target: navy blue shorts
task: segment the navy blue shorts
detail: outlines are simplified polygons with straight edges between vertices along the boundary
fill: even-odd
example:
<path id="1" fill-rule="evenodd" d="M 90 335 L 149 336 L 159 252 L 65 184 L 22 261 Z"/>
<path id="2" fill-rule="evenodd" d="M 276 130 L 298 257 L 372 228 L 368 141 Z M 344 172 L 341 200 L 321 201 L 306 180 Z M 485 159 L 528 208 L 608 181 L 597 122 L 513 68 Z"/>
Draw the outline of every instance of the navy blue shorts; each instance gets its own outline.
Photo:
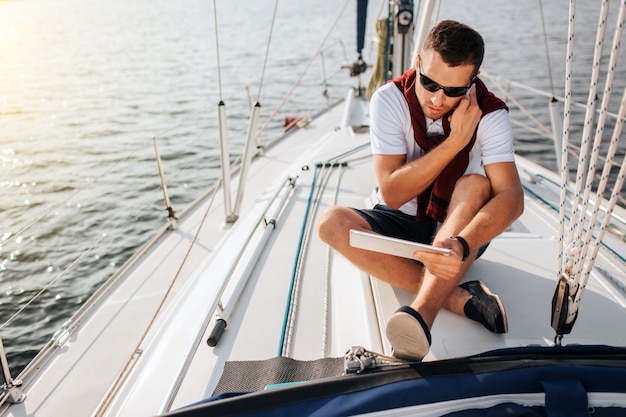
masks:
<path id="1" fill-rule="evenodd" d="M 402 239 L 428 244 L 432 243 L 436 230 L 437 224 L 434 220 L 420 221 L 416 221 L 415 216 L 405 214 L 399 210 L 392 209 L 386 205 L 378 204 L 372 209 L 353 209 L 367 221 L 374 232 L 387 236 Z"/>
<path id="2" fill-rule="evenodd" d="M 361 209 L 351 208 L 360 215 L 367 221 L 374 232 L 387 236 L 418 242 L 418 243 L 431 244 L 437 230 L 437 222 L 431 219 L 424 221 L 417 221 L 414 216 L 406 214 L 382 204 L 376 204 L 373 209 Z M 488 243 L 478 249 L 477 259 L 481 256 L 490 244 Z"/>

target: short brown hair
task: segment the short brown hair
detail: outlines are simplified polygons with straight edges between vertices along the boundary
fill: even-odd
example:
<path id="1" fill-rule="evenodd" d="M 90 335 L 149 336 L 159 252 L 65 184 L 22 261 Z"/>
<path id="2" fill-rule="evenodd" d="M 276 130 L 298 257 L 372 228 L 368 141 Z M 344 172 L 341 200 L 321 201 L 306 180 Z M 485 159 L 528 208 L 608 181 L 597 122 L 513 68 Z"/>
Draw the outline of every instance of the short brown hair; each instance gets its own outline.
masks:
<path id="1" fill-rule="evenodd" d="M 424 42 L 423 50 L 432 50 L 439 53 L 445 63 L 452 67 L 462 65 L 473 64 L 477 72 L 482 63 L 484 55 L 484 42 L 482 36 L 472 28 L 459 22 L 450 20 L 445 20 L 440 22 L 431 29 Z"/>

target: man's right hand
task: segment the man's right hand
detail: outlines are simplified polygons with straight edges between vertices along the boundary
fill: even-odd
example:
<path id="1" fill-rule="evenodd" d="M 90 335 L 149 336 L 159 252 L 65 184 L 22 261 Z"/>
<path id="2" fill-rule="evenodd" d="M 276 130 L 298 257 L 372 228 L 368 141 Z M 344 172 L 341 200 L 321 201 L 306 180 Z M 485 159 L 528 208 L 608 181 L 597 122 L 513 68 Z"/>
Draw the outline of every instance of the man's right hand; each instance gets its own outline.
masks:
<path id="1" fill-rule="evenodd" d="M 469 90 L 469 95 L 463 96 L 450 118 L 450 123 L 451 133 L 449 138 L 459 142 L 459 146 L 462 148 L 466 146 L 470 141 L 474 133 L 482 115 L 482 111 L 478 104 L 476 94 L 476 86 L 474 83 Z"/>

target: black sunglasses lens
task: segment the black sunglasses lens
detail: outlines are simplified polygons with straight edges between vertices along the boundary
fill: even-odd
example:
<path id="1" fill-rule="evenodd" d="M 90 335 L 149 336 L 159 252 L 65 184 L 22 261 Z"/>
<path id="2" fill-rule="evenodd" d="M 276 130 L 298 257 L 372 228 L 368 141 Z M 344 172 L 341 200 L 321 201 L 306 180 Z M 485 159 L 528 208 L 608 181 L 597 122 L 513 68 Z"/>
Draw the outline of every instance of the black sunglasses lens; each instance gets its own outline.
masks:
<path id="1" fill-rule="evenodd" d="M 424 89 L 428 91 L 433 93 L 438 91 L 439 89 L 443 89 L 445 95 L 452 98 L 461 96 L 467 93 L 470 87 L 444 87 L 440 85 L 426 76 L 420 73 L 419 75 L 420 83 Z"/>
<path id="2" fill-rule="evenodd" d="M 441 86 L 429 78 L 422 74 L 419 74 L 420 80 L 420 84 L 421 84 L 423 88 L 430 92 L 434 92 L 438 91 L 441 87 Z"/>
<path id="3" fill-rule="evenodd" d="M 466 94 L 469 89 L 468 87 L 444 87 L 444 94 L 450 97 L 458 97 L 463 95 Z"/>

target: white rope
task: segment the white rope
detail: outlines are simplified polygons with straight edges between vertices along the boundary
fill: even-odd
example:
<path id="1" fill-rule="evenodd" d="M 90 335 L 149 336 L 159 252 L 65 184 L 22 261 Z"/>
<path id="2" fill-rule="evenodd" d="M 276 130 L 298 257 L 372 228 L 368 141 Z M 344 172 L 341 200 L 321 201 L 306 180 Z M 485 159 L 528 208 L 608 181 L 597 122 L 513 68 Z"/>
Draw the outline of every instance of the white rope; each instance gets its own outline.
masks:
<path id="1" fill-rule="evenodd" d="M 576 4 L 575 0 L 571 0 L 569 10 L 568 37 L 566 59 L 565 94 L 562 147 L 561 154 L 561 171 L 560 175 L 561 179 L 559 216 L 559 234 L 557 258 L 558 269 L 557 274 L 557 280 L 563 276 L 565 264 L 566 260 L 564 256 L 564 241 L 566 212 L 565 208 L 567 199 L 567 185 L 569 180 L 568 165 L 569 130 L 571 114 L 572 96 L 573 59 L 574 55 L 573 51 L 575 31 L 575 16 Z"/>
<path id="2" fill-rule="evenodd" d="M 329 245 L 326 245 L 326 261 L 324 277 L 324 298 L 323 303 L 324 305 L 322 326 L 323 324 L 322 337 L 321 357 L 324 358 L 328 357 L 328 351 L 330 327 L 330 304 L 331 300 L 330 298 L 331 270 L 333 250 Z M 335 191 L 333 196 L 332 205 L 336 205 L 338 200 L 339 191 L 344 170 L 340 165 L 337 175 L 335 187 Z"/>
<path id="3" fill-rule="evenodd" d="M 592 191 L 601 150 L 602 140 L 617 64 L 621 40 L 626 19 L 626 1 L 622 1 L 617 19 L 600 109 L 590 156 L 587 156 L 590 143 L 590 137 L 597 99 L 596 98 L 603 39 L 606 31 L 606 19 L 608 15 L 608 1 L 604 1 L 602 7 L 598 26 L 587 111 L 581 145 L 569 231 L 567 240 L 568 246 L 563 250 L 564 234 L 560 235 L 559 255 L 561 260 L 559 274 L 565 276 L 570 283 L 570 299 L 566 323 L 573 323 L 576 317 L 579 304 L 587 284 L 605 233 L 611 219 L 612 213 L 617 203 L 626 173 L 626 157 L 622 156 L 622 163 L 607 207 L 602 207 L 605 192 L 614 163 L 626 114 L 626 89 L 624 90 L 616 123 L 604 161 L 604 167 L 593 199 Z M 561 221 L 564 221 L 565 210 L 566 164 L 562 166 Z M 563 149 L 565 160 L 567 146 L 564 140 Z M 571 75 L 569 66 L 566 80 L 570 80 Z M 599 221 L 600 211 L 604 212 L 604 217 Z M 571 91 L 567 91 L 565 95 L 571 95 Z M 572 12 L 569 18 L 574 19 Z M 590 203 L 594 207 L 589 210 Z M 568 65 L 570 57 L 568 52 Z"/>
<path id="4" fill-rule="evenodd" d="M 304 220 L 302 238 L 299 250 L 294 278 L 294 283 L 291 300 L 289 307 L 285 343 L 282 356 L 291 357 L 293 342 L 301 295 L 301 289 L 305 266 L 307 250 L 310 240 L 311 233 L 313 228 L 315 216 L 321 196 L 326 186 L 332 171 L 332 167 L 323 164 L 318 171 L 314 175 L 314 182 L 310 185 L 315 188 L 311 190 L 311 198 L 309 201 L 309 209 Z"/>
<path id="5" fill-rule="evenodd" d="M 626 167 L 626 158 L 623 157 L 621 168 L 613 188 L 612 194 L 602 222 L 593 242 L 594 227 L 597 223 L 603 196 L 605 191 L 618 147 L 626 113 L 626 87 L 621 100 L 618 120 L 613 132 L 606 158 L 606 162 L 596 192 L 597 197 L 589 220 L 584 243 L 580 256 L 581 260 L 575 273 L 575 280 L 577 291 L 574 301 L 574 308 L 569 313 L 569 319 L 573 320 L 599 250 L 603 238 L 611 217 L 610 215 L 616 205 L 619 194 L 623 184 Z M 595 138 L 591 165 L 595 165 L 599 151 L 605 120 L 605 110 L 609 103 L 621 39 L 626 21 L 626 2 L 622 2 L 615 31 L 608 69 L 606 84 Z M 591 192 L 591 188 L 594 177 L 590 166 L 587 176 L 587 181 L 585 189 L 584 203 L 581 212 L 586 212 Z"/>
<path id="6" fill-rule="evenodd" d="M 622 163 L 614 185 L 611 197 L 608 203 L 607 214 L 605 214 L 594 242 L 592 245 L 593 228 L 589 226 L 585 242 L 585 252 L 590 246 L 592 249 L 591 254 L 585 257 L 588 259 L 586 267 L 582 273 L 582 283 L 574 301 L 574 305 L 577 306 L 581 299 L 592 269 L 610 220 L 611 220 L 610 212 L 615 208 L 626 174 L 626 154 L 622 156 Z M 620 119 L 615 127 L 611 141 L 610 148 L 607 153 L 612 162 L 619 144 L 619 139 L 621 135 L 626 117 L 626 89 L 625 87 L 620 107 Z M 608 181 L 611 169 L 613 164 L 606 163 L 604 167 L 602 174 L 597 198 L 593 210 L 593 218 L 596 219 L 600 208 L 602 199 L 600 198 Z M 594 220 L 591 224 L 595 224 Z"/>
<path id="7" fill-rule="evenodd" d="M 578 167 L 575 184 L 575 190 L 568 235 L 566 240 L 569 246 L 570 251 L 582 245 L 577 239 L 581 235 L 579 226 L 585 213 L 579 209 L 582 197 L 583 185 L 586 173 L 584 167 L 588 166 L 591 168 L 588 158 L 592 126 L 594 118 L 595 109 L 597 98 L 597 89 L 601 63 L 603 42 L 604 36 L 606 29 L 606 23 L 609 7 L 609 0 L 603 0 L 598 26 L 593 60 L 591 81 L 587 103 L 587 110 L 585 118 Z M 565 272 L 571 275 L 578 267 L 579 257 L 570 257 L 565 260 Z"/>
<path id="8" fill-rule="evenodd" d="M 606 118 L 606 114 L 610 101 L 611 93 L 611 89 L 614 79 L 621 38 L 624 22 L 624 7 L 621 7 L 618 23 L 616 27 L 615 34 L 611 51 L 602 102 L 593 145 L 589 166 L 587 173 L 582 204 L 581 215 L 587 212 L 595 176 L 602 140 Z M 595 204 L 596 208 L 592 214 L 588 224 L 593 225 L 597 224 L 598 206 L 607 184 L 608 177 L 619 141 L 619 137 L 614 137 L 615 143 L 611 142 L 611 146 L 607 154 L 605 169 L 607 171 L 605 179 L 598 186 L 596 192 L 598 197 Z M 593 227 L 588 227 L 588 238 L 583 246 L 583 250 L 581 257 L 585 258 Z M 584 228 L 582 222 L 578 223 L 577 236 L 582 236 Z M 579 263 L 578 268 L 575 272 L 578 277 L 583 266 Z"/>

